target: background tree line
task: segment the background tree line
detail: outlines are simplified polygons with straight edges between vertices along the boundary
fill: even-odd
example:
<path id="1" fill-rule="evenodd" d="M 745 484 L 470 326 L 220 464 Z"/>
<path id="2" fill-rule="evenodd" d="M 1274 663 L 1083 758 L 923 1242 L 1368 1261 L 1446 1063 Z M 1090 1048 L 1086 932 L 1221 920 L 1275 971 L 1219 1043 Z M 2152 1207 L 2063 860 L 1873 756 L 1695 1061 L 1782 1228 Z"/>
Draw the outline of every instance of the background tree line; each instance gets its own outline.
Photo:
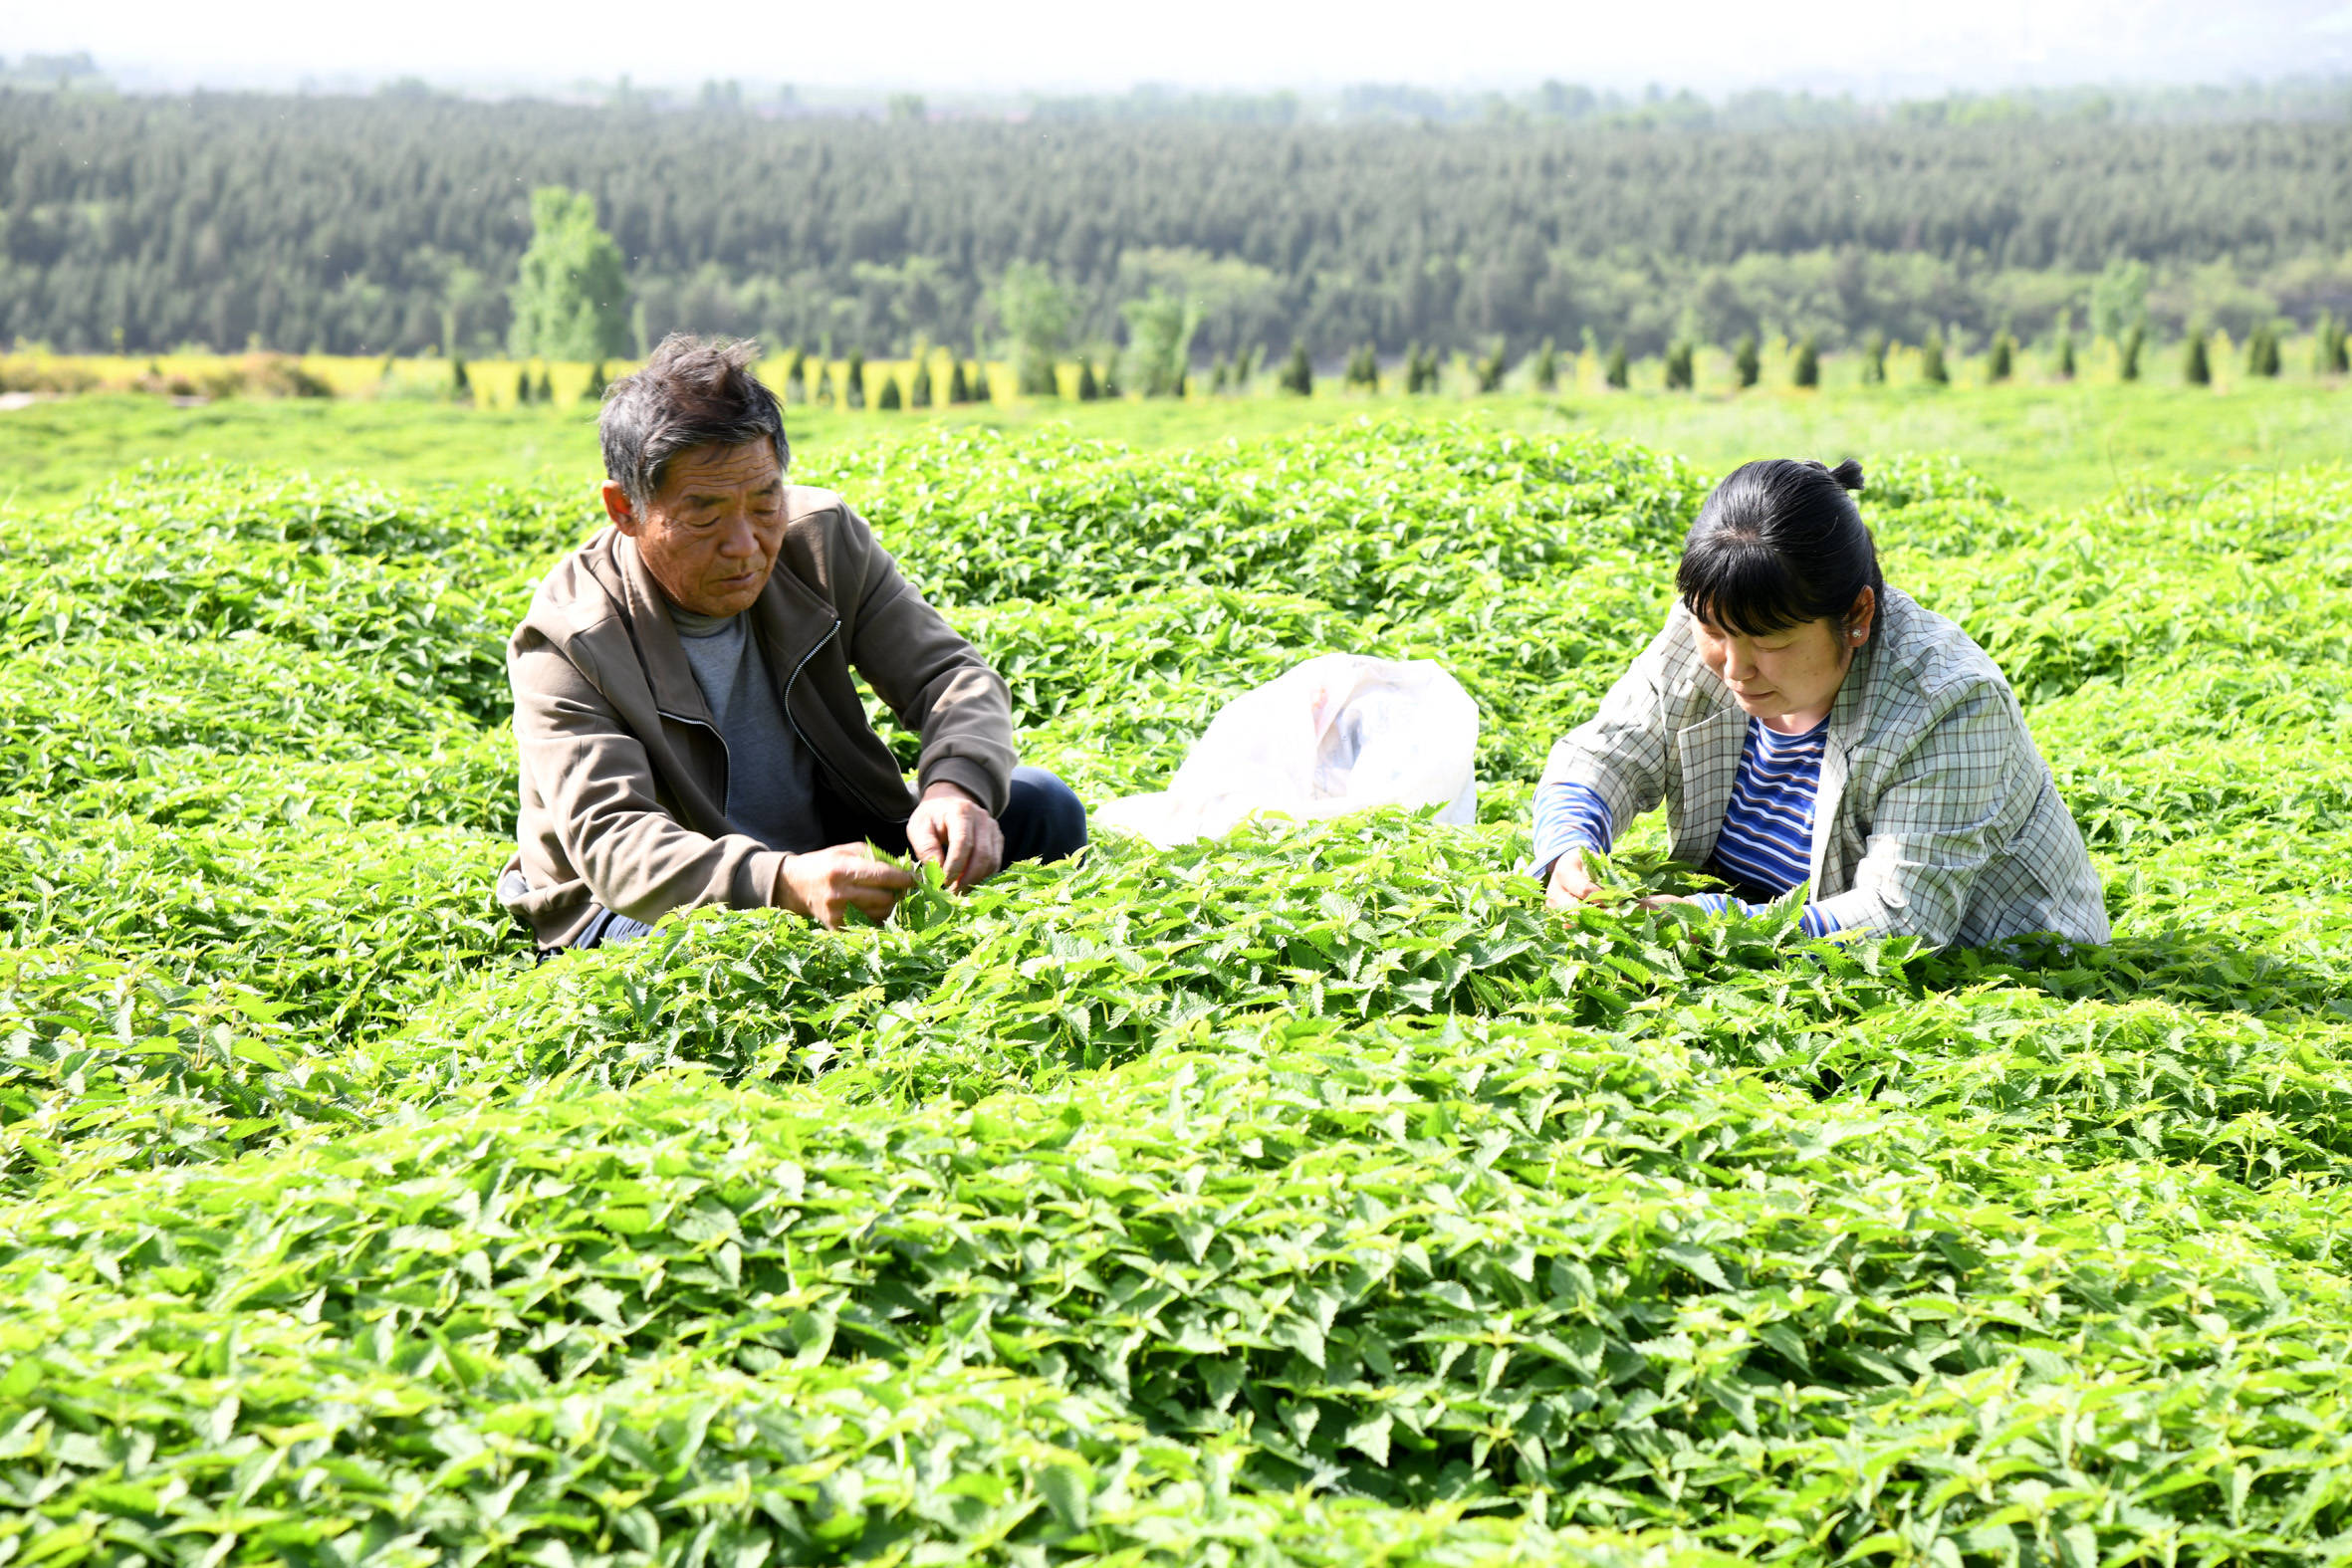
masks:
<path id="1" fill-rule="evenodd" d="M 1008 274 L 1024 263 L 1061 289 L 1069 342 L 1114 344 L 1190 311 L 1197 353 L 1303 348 L 1326 363 L 1357 349 L 1528 353 L 1541 340 L 1623 342 L 1636 353 L 1760 333 L 1836 346 L 2087 328 L 2101 288 L 2161 332 L 2207 321 L 2241 335 L 2262 322 L 2352 313 L 2352 126 L 2329 120 L 2175 123 L 2012 116 L 1747 130 L 1608 122 L 1292 125 L 1163 120 L 875 122 L 397 97 L 373 100 L 216 96 L 148 100 L 0 92 L 0 339 L 144 353 L 192 343 L 352 352 L 476 351 L 507 340 L 538 186 L 583 192 L 624 264 L 630 346 L 675 328 L 737 332 L 843 353 L 1004 340 Z"/>

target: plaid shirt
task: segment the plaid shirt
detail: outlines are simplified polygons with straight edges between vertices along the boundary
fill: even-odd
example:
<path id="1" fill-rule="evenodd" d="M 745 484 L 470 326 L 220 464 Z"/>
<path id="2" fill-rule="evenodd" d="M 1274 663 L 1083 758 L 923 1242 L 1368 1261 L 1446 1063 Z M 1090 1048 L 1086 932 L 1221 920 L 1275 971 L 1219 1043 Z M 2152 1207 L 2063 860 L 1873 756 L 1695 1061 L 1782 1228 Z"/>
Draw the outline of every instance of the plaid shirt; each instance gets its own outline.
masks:
<path id="1" fill-rule="evenodd" d="M 2110 939 L 2100 882 L 2004 677 L 1960 627 L 1889 588 L 1872 639 L 1857 655 L 1832 705 L 1816 802 L 1811 857 L 1812 900 L 1844 931 L 1915 935 L 1934 945 L 1978 946 L 2013 936 L 2047 931 L 2090 944 Z M 1694 620 L 1678 603 L 1660 632 L 1607 695 L 1597 716 L 1554 745 L 1542 780 L 1585 784 L 1603 798 L 1617 827 L 1666 800 L 1671 854 L 1693 866 L 1706 863 L 1715 846 L 1740 764 L 1748 717 L 1699 655 Z"/>

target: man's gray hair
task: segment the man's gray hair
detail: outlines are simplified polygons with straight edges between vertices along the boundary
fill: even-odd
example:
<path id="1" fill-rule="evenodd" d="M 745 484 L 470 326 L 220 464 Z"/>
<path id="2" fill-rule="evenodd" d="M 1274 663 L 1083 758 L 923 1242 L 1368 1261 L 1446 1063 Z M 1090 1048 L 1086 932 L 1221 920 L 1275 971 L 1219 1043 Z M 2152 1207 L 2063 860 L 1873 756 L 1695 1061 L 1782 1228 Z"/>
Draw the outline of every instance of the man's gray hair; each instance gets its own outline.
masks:
<path id="1" fill-rule="evenodd" d="M 790 453 L 778 399 L 750 370 L 760 351 L 756 341 L 724 338 L 704 339 L 683 332 L 665 337 L 642 369 L 609 385 L 599 414 L 599 437 L 607 477 L 620 485 L 633 506 L 642 506 L 658 491 L 667 466 L 678 454 L 704 445 L 737 446 L 766 439 L 774 446 L 780 469 L 789 467 Z"/>

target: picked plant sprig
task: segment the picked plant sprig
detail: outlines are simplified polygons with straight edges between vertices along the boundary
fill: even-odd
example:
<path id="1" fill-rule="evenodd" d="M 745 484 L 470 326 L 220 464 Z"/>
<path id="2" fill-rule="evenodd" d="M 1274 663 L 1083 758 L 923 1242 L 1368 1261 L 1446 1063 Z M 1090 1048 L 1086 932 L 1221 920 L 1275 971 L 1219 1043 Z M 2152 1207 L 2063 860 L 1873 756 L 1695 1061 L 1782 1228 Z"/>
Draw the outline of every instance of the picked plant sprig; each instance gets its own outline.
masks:
<path id="1" fill-rule="evenodd" d="M 1587 849 L 1581 852 L 1585 871 L 1595 887 L 1597 895 L 1585 901 L 1603 907 L 1618 907 L 1635 903 L 1654 892 L 1640 877 L 1618 863 L 1614 856 L 1599 849 Z"/>
<path id="2" fill-rule="evenodd" d="M 921 932 L 953 918 L 957 911 L 956 899 L 939 864 L 884 850 L 868 841 L 867 848 L 875 860 L 912 873 L 917 883 L 900 900 L 890 918 L 906 930 Z M 875 922 L 852 908 L 850 914 L 851 924 L 880 925 L 888 922 Z"/>

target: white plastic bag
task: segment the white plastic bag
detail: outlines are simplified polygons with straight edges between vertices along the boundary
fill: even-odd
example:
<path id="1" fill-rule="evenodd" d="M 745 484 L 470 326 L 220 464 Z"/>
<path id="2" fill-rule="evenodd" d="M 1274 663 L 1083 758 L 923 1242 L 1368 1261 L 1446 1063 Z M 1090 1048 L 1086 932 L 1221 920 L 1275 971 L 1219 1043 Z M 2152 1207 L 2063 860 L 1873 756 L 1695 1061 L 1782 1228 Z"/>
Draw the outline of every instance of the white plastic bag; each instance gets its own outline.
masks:
<path id="1" fill-rule="evenodd" d="M 1444 805 L 1436 820 L 1461 825 L 1476 821 L 1474 767 L 1480 719 L 1474 701 L 1454 678 L 1436 663 L 1330 654 L 1313 658 L 1226 705 L 1188 755 L 1167 790 L 1114 799 L 1096 812 L 1097 823 L 1141 835 L 1164 847 L 1226 833 L 1256 811 L 1312 820 L 1377 805 Z"/>

